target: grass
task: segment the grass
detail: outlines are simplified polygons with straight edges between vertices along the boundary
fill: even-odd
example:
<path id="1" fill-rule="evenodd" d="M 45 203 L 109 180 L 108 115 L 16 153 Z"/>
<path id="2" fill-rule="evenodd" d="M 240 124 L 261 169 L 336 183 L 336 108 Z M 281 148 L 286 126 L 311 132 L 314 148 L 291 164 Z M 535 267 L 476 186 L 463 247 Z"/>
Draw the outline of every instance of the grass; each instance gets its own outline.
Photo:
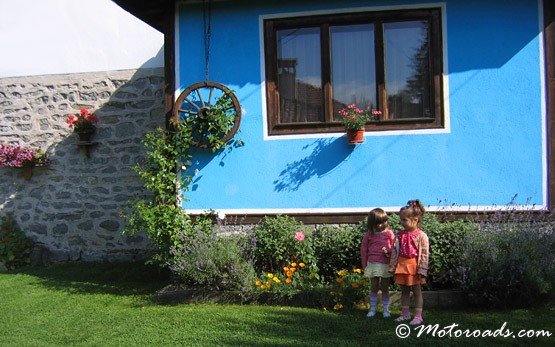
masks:
<path id="1" fill-rule="evenodd" d="M 555 336 L 539 338 L 440 338 L 429 335 L 417 337 L 414 328 L 407 339 L 399 339 L 395 333 L 396 324 L 390 319 L 377 318 L 370 320 L 365 317 L 365 312 L 353 311 L 338 314 L 317 309 L 254 305 L 187 304 L 173 305 L 159 305 L 153 301 L 153 294 L 168 283 L 168 279 L 153 268 L 131 263 L 110 264 L 70 264 L 41 268 L 27 268 L 14 272 L 0 274 L 0 346 L 58 346 L 62 345 L 109 346 L 166 346 L 170 345 L 193 346 L 366 346 L 375 344 L 386 345 L 464 345 L 468 344 L 519 345 L 530 343 L 537 345 L 554 345 Z M 516 333 L 520 330 L 545 330 L 555 334 L 555 306 L 551 303 L 541 308 L 506 310 L 444 310 L 436 309 L 425 310 L 426 324 L 439 324 L 440 329 L 456 322 L 461 329 L 496 331 L 506 322 L 505 328 Z"/>

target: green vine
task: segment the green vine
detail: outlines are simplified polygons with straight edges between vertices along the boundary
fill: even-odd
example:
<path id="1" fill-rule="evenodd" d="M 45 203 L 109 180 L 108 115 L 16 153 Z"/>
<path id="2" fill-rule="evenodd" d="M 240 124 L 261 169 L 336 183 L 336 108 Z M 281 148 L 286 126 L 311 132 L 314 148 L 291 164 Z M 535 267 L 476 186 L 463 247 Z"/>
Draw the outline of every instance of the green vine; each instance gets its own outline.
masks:
<path id="1" fill-rule="evenodd" d="M 178 161 L 186 162 L 192 158 L 191 150 L 198 136 L 204 136 L 211 140 L 213 152 L 226 147 L 237 146 L 238 140 L 221 141 L 214 137 L 221 135 L 224 128 L 228 129 L 228 121 L 213 124 L 198 118 L 191 118 L 173 124 L 171 131 L 159 128 L 146 134 L 143 143 L 146 149 L 146 156 L 143 162 L 134 166 L 133 170 L 138 174 L 145 188 L 151 192 L 150 196 L 139 199 L 131 204 L 130 213 L 124 216 L 128 222 L 123 234 L 146 233 L 155 246 L 155 253 L 151 261 L 165 267 L 172 262 L 172 256 L 170 250 L 172 246 L 176 246 L 181 242 L 178 236 L 184 232 L 193 234 L 195 229 L 190 217 L 182 208 L 178 197 L 183 190 L 188 191 L 192 177 L 188 176 L 181 178 L 178 174 Z M 208 113 L 212 110 L 223 109 L 218 107 L 210 109 Z"/>

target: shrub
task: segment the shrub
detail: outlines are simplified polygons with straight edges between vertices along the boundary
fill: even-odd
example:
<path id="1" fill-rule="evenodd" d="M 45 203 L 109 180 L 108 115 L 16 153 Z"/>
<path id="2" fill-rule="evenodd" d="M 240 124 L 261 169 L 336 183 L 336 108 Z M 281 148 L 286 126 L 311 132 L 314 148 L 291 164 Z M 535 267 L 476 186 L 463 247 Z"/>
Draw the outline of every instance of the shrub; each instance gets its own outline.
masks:
<path id="1" fill-rule="evenodd" d="M 302 223 L 297 221 L 291 217 L 278 215 L 274 217 L 266 217 L 257 225 L 253 229 L 253 234 L 255 242 L 254 255 L 256 268 L 258 272 L 275 272 L 282 268 L 287 262 L 292 261 L 299 263 L 302 262 L 306 264 L 312 272 L 317 272 L 316 260 L 312 243 L 312 235 L 306 231 L 306 227 Z"/>
<path id="2" fill-rule="evenodd" d="M 555 284 L 555 262 L 554 258 L 555 242 L 555 222 L 543 219 L 533 213 L 504 212 L 496 214 L 485 222 L 481 223 L 479 230 L 471 230 L 466 237 L 466 250 L 463 255 L 463 265 L 461 269 L 461 287 L 467 291 L 471 303 L 496 307 L 512 307 L 525 306 L 540 302 L 546 295 L 553 295 Z"/>
<path id="3" fill-rule="evenodd" d="M 17 225 L 10 215 L 5 215 L 0 220 L 0 263 L 2 263 L 9 269 L 13 269 L 30 263 L 30 254 L 32 246 L 32 242 Z"/>
<path id="4" fill-rule="evenodd" d="M 440 222 L 435 214 L 426 213 L 423 217 L 422 228 L 429 237 L 430 250 L 429 259 L 428 286 L 433 289 L 449 287 L 453 287 L 457 285 L 458 272 L 463 259 L 463 255 L 465 251 L 465 246 L 464 241 L 468 233 L 477 229 L 478 225 L 472 222 L 461 220 L 446 221 Z"/>
<path id="5" fill-rule="evenodd" d="M 320 275 L 328 280 L 332 280 L 335 276 L 338 269 L 342 269 L 351 268 L 355 266 L 360 266 L 360 246 L 365 228 L 365 224 L 363 222 L 355 226 L 322 226 L 316 229 L 314 236 L 314 248 Z"/>
<path id="6" fill-rule="evenodd" d="M 468 232 L 474 230 L 478 227 L 476 223 L 462 220 L 444 221 L 440 221 L 435 214 L 429 213 L 424 213 L 420 227 L 427 235 L 429 239 L 430 250 L 429 257 L 429 267 L 426 287 L 430 289 L 447 288 L 456 287 L 459 283 L 459 270 L 465 248 L 465 240 Z M 398 231 L 402 229 L 398 214 L 389 214 L 389 224 L 392 230 Z"/>
<path id="7" fill-rule="evenodd" d="M 177 237 L 178 245 L 171 247 L 171 253 L 174 258 L 169 268 L 177 274 L 185 284 L 222 290 L 238 290 L 246 293 L 251 289 L 254 282 L 255 274 L 254 268 L 251 260 L 244 257 L 244 249 L 249 241 L 245 235 L 219 235 L 212 228 L 205 230 L 210 225 L 205 218 L 200 223 L 196 223 L 194 230 L 179 232 Z"/>
<path id="8" fill-rule="evenodd" d="M 164 267 L 171 258 L 170 252 L 170 247 L 179 242 L 177 239 L 179 233 L 190 231 L 193 227 L 192 222 L 187 214 L 184 213 L 181 207 L 173 205 L 160 205 L 150 201 L 141 200 L 136 202 L 133 207 L 133 211 L 127 216 L 128 222 L 124 233 L 134 234 L 140 232 L 145 232 L 153 243 L 155 248 L 155 253 L 149 261 Z"/>

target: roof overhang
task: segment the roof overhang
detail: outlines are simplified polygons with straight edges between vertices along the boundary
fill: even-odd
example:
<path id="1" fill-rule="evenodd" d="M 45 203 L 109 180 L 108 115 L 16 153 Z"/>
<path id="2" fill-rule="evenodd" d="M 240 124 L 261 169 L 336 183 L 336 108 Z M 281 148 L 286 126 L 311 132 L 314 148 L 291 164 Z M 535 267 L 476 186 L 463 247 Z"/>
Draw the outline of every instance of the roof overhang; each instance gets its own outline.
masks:
<path id="1" fill-rule="evenodd" d="M 172 9 L 176 1 L 177 0 L 112 0 L 119 6 L 133 15 L 162 33 L 166 34 L 166 25 L 165 25 L 167 16 L 171 13 L 170 9 Z"/>

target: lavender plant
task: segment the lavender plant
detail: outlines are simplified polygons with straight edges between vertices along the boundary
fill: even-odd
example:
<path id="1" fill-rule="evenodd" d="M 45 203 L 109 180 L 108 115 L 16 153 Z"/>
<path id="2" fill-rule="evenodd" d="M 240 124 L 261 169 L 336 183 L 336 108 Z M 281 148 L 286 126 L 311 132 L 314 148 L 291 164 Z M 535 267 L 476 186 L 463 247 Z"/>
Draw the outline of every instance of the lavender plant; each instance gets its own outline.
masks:
<path id="1" fill-rule="evenodd" d="M 248 240 L 245 235 L 220 235 L 205 218 L 194 231 L 181 231 L 176 237 L 176 244 L 169 249 L 173 259 L 170 268 L 185 284 L 196 287 L 212 288 L 218 290 L 234 290 L 246 293 L 250 290 L 255 278 L 254 268 L 251 260 L 245 257 Z"/>
<path id="2" fill-rule="evenodd" d="M 532 211 L 523 212 L 515 211 L 498 211 L 481 222 L 479 229 L 473 230 L 468 233 L 465 242 L 466 251 L 464 253 L 460 270 L 461 276 L 461 287 L 468 292 L 471 303 L 496 307 L 515 307 L 526 306 L 539 303 L 547 297 L 554 294 L 555 282 L 555 222 L 547 215 Z"/>

